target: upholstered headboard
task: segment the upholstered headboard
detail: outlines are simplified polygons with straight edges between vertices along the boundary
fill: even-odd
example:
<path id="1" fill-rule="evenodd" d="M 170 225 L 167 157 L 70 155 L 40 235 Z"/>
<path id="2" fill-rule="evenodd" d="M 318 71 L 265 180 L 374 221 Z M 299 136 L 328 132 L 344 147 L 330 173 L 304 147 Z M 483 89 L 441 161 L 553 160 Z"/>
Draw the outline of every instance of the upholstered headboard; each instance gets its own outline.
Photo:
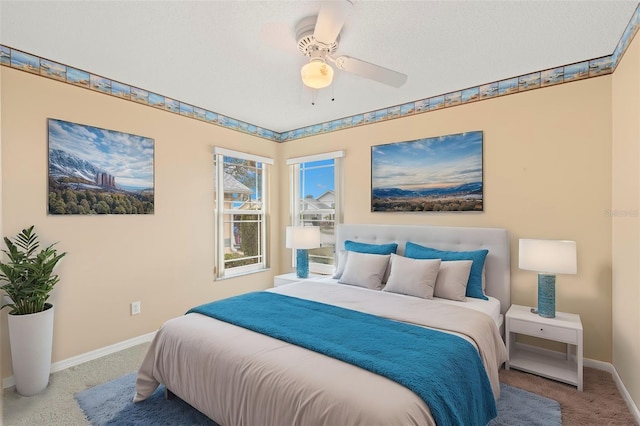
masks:
<path id="1" fill-rule="evenodd" d="M 486 273 L 486 294 L 497 298 L 501 303 L 501 313 L 505 314 L 510 305 L 510 244 L 507 229 L 497 228 L 449 227 L 410 225 L 338 224 L 336 239 L 336 250 L 344 250 L 344 241 L 348 240 L 379 244 L 393 242 L 398 243 L 398 254 L 404 254 L 405 244 L 408 241 L 442 250 L 462 251 L 482 249 L 489 250 L 485 263 Z"/>

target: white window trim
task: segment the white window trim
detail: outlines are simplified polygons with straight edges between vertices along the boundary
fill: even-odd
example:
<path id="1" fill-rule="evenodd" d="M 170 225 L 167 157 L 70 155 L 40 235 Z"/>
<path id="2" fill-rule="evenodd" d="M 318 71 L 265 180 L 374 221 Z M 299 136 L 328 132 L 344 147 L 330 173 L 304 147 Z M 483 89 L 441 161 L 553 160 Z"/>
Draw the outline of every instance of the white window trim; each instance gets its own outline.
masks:
<path id="1" fill-rule="evenodd" d="M 294 225 L 298 225 L 300 216 L 300 207 L 298 202 L 300 194 L 300 186 L 299 177 L 300 169 L 299 165 L 303 163 L 334 159 L 334 183 L 336 195 L 335 206 L 334 226 L 343 223 L 343 215 L 342 208 L 344 199 L 343 188 L 343 159 L 345 156 L 345 150 L 330 152 L 292 158 L 288 159 L 286 163 L 289 167 L 290 194 L 291 212 L 290 223 Z M 333 274 L 335 270 L 336 259 L 337 253 L 334 252 L 334 265 L 326 265 L 310 262 L 310 272 L 325 274 Z M 296 267 L 296 260 L 295 251 L 292 249 L 292 267 Z"/>
<path id="2" fill-rule="evenodd" d="M 274 160 L 270 158 L 238 151 L 233 150 L 225 148 L 217 147 L 213 147 L 213 154 L 238 158 L 250 161 L 254 161 L 272 165 L 274 164 Z"/>
<path id="3" fill-rule="evenodd" d="M 345 156 L 345 150 L 341 150 L 339 151 L 335 151 L 327 153 L 316 154 L 307 156 L 291 158 L 287 160 L 286 164 L 291 165 L 303 163 L 319 161 L 324 160 L 341 158 Z"/>
<path id="4" fill-rule="evenodd" d="M 223 279 L 266 270 L 268 269 L 267 243 L 268 194 L 267 190 L 269 183 L 269 168 L 264 166 L 262 170 L 263 176 L 261 182 L 262 206 L 261 210 L 255 210 L 262 215 L 261 240 L 261 244 L 262 262 L 250 265 L 233 268 L 231 274 L 228 269 L 224 268 L 224 256 L 225 252 L 224 247 L 224 218 L 226 214 L 231 214 L 236 211 L 232 209 L 225 209 L 224 190 L 221 198 L 218 194 L 215 209 L 215 216 L 214 220 L 216 237 L 215 251 L 216 253 L 214 279 Z M 237 158 L 250 161 L 260 162 L 264 165 L 274 165 L 274 160 L 270 158 L 260 156 L 218 147 L 213 147 L 214 163 L 218 165 L 224 164 L 224 156 Z M 216 177 L 216 185 L 220 185 L 220 182 L 224 182 L 224 167 L 215 167 Z M 219 187 L 216 186 L 215 191 L 219 194 Z M 242 213 L 247 213 L 247 211 L 242 211 Z"/>

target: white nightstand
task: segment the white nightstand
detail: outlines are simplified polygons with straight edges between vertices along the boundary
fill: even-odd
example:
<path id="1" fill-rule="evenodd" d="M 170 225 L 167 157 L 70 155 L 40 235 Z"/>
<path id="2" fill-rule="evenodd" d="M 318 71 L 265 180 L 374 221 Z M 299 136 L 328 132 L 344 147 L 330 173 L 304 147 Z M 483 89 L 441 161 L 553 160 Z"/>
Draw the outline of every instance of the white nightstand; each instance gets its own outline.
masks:
<path id="1" fill-rule="evenodd" d="M 506 314 L 506 329 L 505 333 L 509 360 L 505 365 L 506 369 L 512 368 L 521 370 L 577 386 L 578 391 L 583 391 L 583 330 L 580 315 L 560 312 L 556 312 L 556 318 L 544 318 L 531 312 L 531 308 L 518 305 L 512 305 Z M 515 334 L 527 335 L 568 344 L 566 354 L 557 356 L 554 352 L 529 346 L 515 344 Z"/>
<path id="2" fill-rule="evenodd" d="M 276 287 L 287 284 L 295 282 L 302 281 L 310 279 L 315 279 L 325 277 L 324 275 L 309 273 L 308 278 L 301 278 L 297 277 L 296 272 L 278 275 L 274 277 L 274 287 Z"/>

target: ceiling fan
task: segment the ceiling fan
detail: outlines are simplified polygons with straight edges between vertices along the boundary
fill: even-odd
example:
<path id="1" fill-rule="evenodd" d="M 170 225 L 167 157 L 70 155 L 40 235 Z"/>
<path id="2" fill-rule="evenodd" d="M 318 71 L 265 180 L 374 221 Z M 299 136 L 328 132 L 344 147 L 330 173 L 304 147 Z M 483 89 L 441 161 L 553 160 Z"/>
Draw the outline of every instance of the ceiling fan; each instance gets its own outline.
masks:
<path id="1" fill-rule="evenodd" d="M 331 56 L 337 51 L 341 31 L 353 5 L 352 0 L 344 0 L 340 1 L 324 1 L 318 15 L 304 18 L 296 24 L 296 38 L 298 45 L 298 50 L 310 58 L 308 63 L 303 66 L 301 70 L 302 81 L 307 86 L 314 89 L 321 89 L 331 84 L 334 72 L 328 61 L 335 65 L 338 69 L 385 84 L 395 87 L 400 87 L 407 81 L 407 75 L 387 68 L 347 56 Z"/>

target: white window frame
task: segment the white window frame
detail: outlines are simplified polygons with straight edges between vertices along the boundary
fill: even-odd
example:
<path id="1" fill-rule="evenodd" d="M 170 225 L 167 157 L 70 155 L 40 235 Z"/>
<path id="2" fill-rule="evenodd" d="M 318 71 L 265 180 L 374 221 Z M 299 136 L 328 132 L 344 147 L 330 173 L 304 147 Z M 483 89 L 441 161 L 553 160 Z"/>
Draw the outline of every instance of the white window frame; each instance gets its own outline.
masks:
<path id="1" fill-rule="evenodd" d="M 273 159 L 256 155 L 218 147 L 213 147 L 216 201 L 214 208 L 215 234 L 215 249 L 214 274 L 216 279 L 222 279 L 261 271 L 268 268 L 267 245 L 268 196 L 269 166 L 275 164 Z M 224 167 L 220 167 L 224 162 L 224 157 L 229 157 L 262 163 L 261 195 L 261 209 L 249 211 L 260 216 L 260 251 L 261 261 L 254 264 L 230 268 L 225 268 L 225 217 L 236 214 L 248 214 L 247 210 L 230 209 L 225 207 L 224 186 Z"/>
<path id="2" fill-rule="evenodd" d="M 286 163 L 289 167 L 290 193 L 290 223 L 294 226 L 298 226 L 302 225 L 300 214 L 300 164 L 318 161 L 334 159 L 334 179 L 335 203 L 335 207 L 332 211 L 319 210 L 318 213 L 334 213 L 334 229 L 343 222 L 343 159 L 345 155 L 345 150 L 331 152 L 293 158 L 288 159 Z M 334 264 L 330 265 L 309 261 L 309 272 L 323 274 L 331 274 L 335 271 L 336 258 L 336 254 L 334 249 Z M 292 252 L 292 267 L 296 267 L 296 262 L 295 249 Z"/>

